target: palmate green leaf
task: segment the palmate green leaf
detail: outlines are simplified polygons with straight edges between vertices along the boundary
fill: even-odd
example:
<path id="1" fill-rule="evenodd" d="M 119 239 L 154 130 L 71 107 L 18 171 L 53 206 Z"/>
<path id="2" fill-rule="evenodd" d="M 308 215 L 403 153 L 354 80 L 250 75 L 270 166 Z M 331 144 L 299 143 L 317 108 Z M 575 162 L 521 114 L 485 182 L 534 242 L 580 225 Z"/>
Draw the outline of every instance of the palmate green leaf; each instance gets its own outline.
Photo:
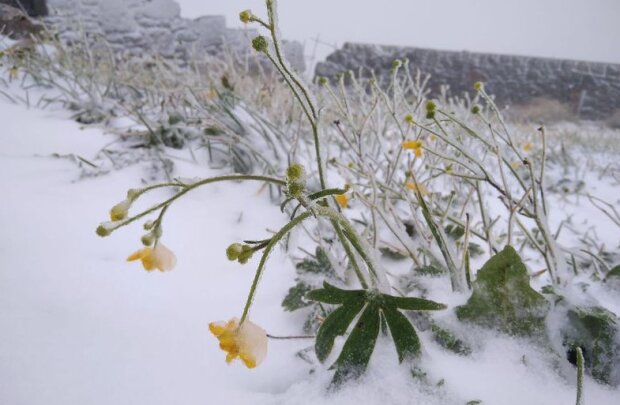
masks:
<path id="1" fill-rule="evenodd" d="M 430 310 L 438 310 L 447 309 L 446 305 L 429 300 L 424 299 L 415 297 L 395 297 L 387 294 L 383 294 L 382 298 L 388 306 L 393 306 L 405 310 L 425 311 Z"/>
<path id="2" fill-rule="evenodd" d="M 333 286 L 326 282 L 323 283 L 323 288 L 310 291 L 306 294 L 306 299 L 329 304 L 342 304 L 351 300 L 363 300 L 366 294 L 365 290 L 344 290 Z"/>
<path id="3" fill-rule="evenodd" d="M 420 351 L 420 342 L 416 332 L 412 325 L 405 315 L 399 311 L 394 307 L 388 306 L 382 308 L 382 312 L 390 330 L 391 335 L 396 347 L 397 352 L 400 364 L 406 359 L 416 356 Z"/>
<path id="4" fill-rule="evenodd" d="M 344 335 L 351 323 L 365 305 L 365 301 L 361 299 L 359 300 L 353 300 L 349 301 L 329 314 L 322 324 L 318 331 L 315 343 L 315 352 L 320 362 L 324 362 L 331 352 L 336 338 L 338 336 Z"/>
<path id="5" fill-rule="evenodd" d="M 334 365 L 336 371 L 332 381 L 332 386 L 338 386 L 347 380 L 359 378 L 366 370 L 375 346 L 380 329 L 381 318 L 378 305 L 372 302 L 367 305 L 367 306 L 345 343 L 341 353 Z"/>

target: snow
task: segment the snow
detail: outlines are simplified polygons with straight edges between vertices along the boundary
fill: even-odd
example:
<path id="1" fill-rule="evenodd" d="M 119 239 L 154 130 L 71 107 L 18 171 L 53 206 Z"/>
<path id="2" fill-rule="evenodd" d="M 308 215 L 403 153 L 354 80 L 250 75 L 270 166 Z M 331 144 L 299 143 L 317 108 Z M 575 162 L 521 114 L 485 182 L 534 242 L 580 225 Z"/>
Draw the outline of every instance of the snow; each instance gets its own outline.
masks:
<path id="1" fill-rule="evenodd" d="M 227 365 L 214 337 L 208 332 L 208 323 L 240 316 L 258 260 L 256 256 L 244 267 L 226 260 L 224 251 L 230 243 L 249 238 L 262 239 L 284 224 L 286 219 L 260 184 L 215 184 L 193 192 L 173 206 L 165 219 L 163 242 L 177 254 L 178 264 L 172 272 L 145 272 L 138 263 L 126 263 L 125 258 L 140 247 L 141 223 L 119 231 L 104 240 L 95 235 L 95 227 L 106 219 L 109 208 L 124 199 L 126 190 L 142 184 L 146 168 L 138 164 L 98 177 L 80 178 L 74 162 L 52 156 L 74 154 L 89 159 L 113 139 L 98 127 L 84 128 L 68 119 L 69 113 L 57 110 L 39 111 L 0 99 L 0 189 L 4 190 L 0 205 L 0 403 L 14 405 L 121 404 L 344 404 L 462 404 L 475 399 L 491 405 L 560 405 L 574 402 L 576 374 L 574 368 L 523 340 L 499 336 L 479 330 L 472 357 L 459 357 L 434 344 L 428 332 L 421 332 L 424 353 L 418 366 L 426 372 L 426 384 L 412 378 L 409 368 L 397 365 L 396 354 L 390 339 L 381 338 L 365 378 L 336 392 L 326 391 L 332 374 L 325 366 L 309 365 L 295 355 L 312 344 L 307 340 L 270 340 L 267 357 L 261 366 L 250 371 L 237 362 Z M 272 254 L 249 317 L 272 335 L 299 335 L 301 314 L 283 312 L 280 303 L 294 279 L 294 265 L 279 248 Z M 604 387 L 586 376 L 585 391 L 588 404 L 617 405 L 620 390 Z M 199 159 L 197 163 L 178 159 L 175 175 L 191 178 L 218 174 Z M 450 292 L 445 280 L 433 286 L 431 299 L 447 303 L 452 308 L 467 298 Z M 596 296 L 617 313 L 619 308 L 608 292 L 600 291 Z M 456 326 L 453 311 L 438 312 L 437 321 Z M 139 205 L 145 207 L 168 195 L 164 192 L 156 192 Z M 302 234 L 292 238 L 292 245 L 305 242 Z M 605 223 L 599 218 L 590 224 L 601 227 Z M 608 189 L 602 184 L 594 184 L 604 193 Z"/>

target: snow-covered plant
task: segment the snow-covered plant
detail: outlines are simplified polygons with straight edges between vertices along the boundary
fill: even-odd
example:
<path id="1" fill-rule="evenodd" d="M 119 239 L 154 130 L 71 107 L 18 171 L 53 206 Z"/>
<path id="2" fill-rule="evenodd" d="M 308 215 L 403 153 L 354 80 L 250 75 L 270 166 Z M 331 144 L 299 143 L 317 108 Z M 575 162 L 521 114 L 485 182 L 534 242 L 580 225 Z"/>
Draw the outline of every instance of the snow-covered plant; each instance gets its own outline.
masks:
<path id="1" fill-rule="evenodd" d="M 221 129 L 227 115 L 243 131 L 241 116 L 258 124 L 273 154 L 261 166 L 264 174 L 253 174 L 249 167 L 235 166 L 237 173 L 197 180 L 176 179 L 128 192 L 127 197 L 111 209 L 110 220 L 97 227 L 97 234 L 105 237 L 120 228 L 146 218 L 142 247 L 128 258 L 141 261 L 145 270 L 171 270 L 176 260 L 173 253 L 161 243 L 163 220 L 170 206 L 189 192 L 209 184 L 221 182 L 256 181 L 282 190 L 281 211 L 290 215 L 289 222 L 271 236 L 232 242 L 226 251 L 228 259 L 245 265 L 255 253 L 261 257 L 240 317 L 209 324 L 229 362 L 239 357 L 249 369 L 258 366 L 266 355 L 267 332 L 250 321 L 250 311 L 271 251 L 295 230 L 303 228 L 316 245 L 315 255 L 299 262 L 297 282 L 282 303 L 287 311 L 310 307 L 306 330 L 314 339 L 316 358 L 322 363 L 330 360 L 338 336 L 346 337 L 334 364 L 334 385 L 363 375 L 382 331 L 392 337 L 400 363 L 414 361 L 422 349 L 416 328 L 424 318 L 436 342 L 462 356 L 472 351 L 453 331 L 435 322 L 426 312 L 446 309 L 444 305 L 428 299 L 424 278 L 438 276 L 450 283 L 453 293 L 467 301 L 455 308 L 456 320 L 539 342 L 554 339 L 544 330 L 552 314 L 565 326 L 558 349 L 578 353 L 580 368 L 604 382 L 614 383 L 613 363 L 620 353 L 611 349 L 619 337 L 615 315 L 601 307 L 576 305 L 567 293 L 578 271 L 575 257 L 582 257 L 557 242 L 559 231 L 550 230 L 546 177 L 550 150 L 544 127 L 534 135 L 515 137 L 481 82 L 475 84 L 475 98 L 449 99 L 446 94 L 429 101 L 425 78 L 410 71 L 408 60 L 394 61 L 388 82 L 372 77 L 365 80 L 348 71 L 334 79 L 318 78 L 317 88 L 309 86 L 287 63 L 282 53 L 275 0 L 266 0 L 268 17 L 263 19 L 246 10 L 240 14 L 241 22 L 257 24 L 268 32 L 251 40 L 253 48 L 271 62 L 305 122 L 298 141 L 308 148 L 311 160 L 295 153 L 296 140 L 230 93 L 221 97 L 222 103 L 210 103 L 207 97 L 192 91 L 184 101 L 182 125 L 167 118 L 143 121 L 153 135 L 161 138 L 190 127 L 196 108 L 214 113 L 221 121 L 207 128 L 215 133 Z M 163 188 L 172 190 L 172 196 L 146 210 L 130 215 L 129 211 L 137 199 L 150 191 Z M 590 202 L 617 224 L 617 210 L 604 201 L 591 196 Z M 411 262 L 412 269 L 405 274 L 388 271 L 386 258 Z M 532 251 L 543 269 L 531 275 L 519 254 Z M 534 277 L 546 278 L 549 283 L 540 293 L 529 284 Z M 593 336 L 606 347 L 594 345 L 586 336 Z M 233 134 L 227 140 L 234 148 L 239 143 Z M 425 311 L 412 317 L 408 311 Z M 233 89 L 227 79 L 224 88 Z M 482 266 L 477 273 L 473 262 Z"/>
<path id="2" fill-rule="evenodd" d="M 147 232 L 141 239 L 145 247 L 130 256 L 128 260 L 141 260 L 145 270 L 169 270 L 175 263 L 174 254 L 161 243 L 162 223 L 169 206 L 189 192 L 205 185 L 225 181 L 258 181 L 282 187 L 286 195 L 283 205 L 296 201 L 303 209 L 296 210 L 290 221 L 270 238 L 231 244 L 226 252 L 229 259 L 245 263 L 254 253 L 261 253 L 261 258 L 244 307 L 239 319 L 233 318 L 225 323 L 212 323 L 209 328 L 220 341 L 220 347 L 228 353 L 226 359 L 228 363 L 238 357 L 250 368 L 257 366 L 264 356 L 266 333 L 248 319 L 250 310 L 270 253 L 296 227 L 309 220 L 327 220 L 346 254 L 360 288 L 355 290 L 339 288 L 324 281 L 323 287 L 309 292 L 305 298 L 324 304 L 337 306 L 323 321 L 316 337 L 315 348 L 319 361 L 325 361 L 331 352 L 337 336 L 344 335 L 354 325 L 335 364 L 336 372 L 333 381 L 337 384 L 351 378 L 359 377 L 366 369 L 380 332 L 382 320 L 387 323 L 397 350 L 399 362 L 409 360 L 420 352 L 420 343 L 414 328 L 402 311 L 423 311 L 444 309 L 445 305 L 421 298 L 392 295 L 390 284 L 384 268 L 375 258 L 373 249 L 359 233 L 348 218 L 342 214 L 341 208 L 346 205 L 346 189 L 329 187 L 325 175 L 321 148 L 320 111 L 310 90 L 284 59 L 280 42 L 275 0 L 266 0 L 268 19 L 265 21 L 247 11 L 241 13 L 241 19 L 246 22 L 256 22 L 268 30 L 270 40 L 260 35 L 252 41 L 253 47 L 268 58 L 279 73 L 300 105 L 311 128 L 319 190 L 310 190 L 308 186 L 311 180 L 304 166 L 298 163 L 292 163 L 281 177 L 239 174 L 215 177 L 189 182 L 180 179 L 128 192 L 127 198 L 112 208 L 109 222 L 102 223 L 97 229 L 97 235 L 106 236 L 118 229 L 151 215 L 156 218 L 146 222 L 144 227 Z M 129 210 L 134 202 L 147 192 L 160 188 L 169 188 L 176 190 L 173 196 L 155 206 L 134 215 L 129 215 Z"/>

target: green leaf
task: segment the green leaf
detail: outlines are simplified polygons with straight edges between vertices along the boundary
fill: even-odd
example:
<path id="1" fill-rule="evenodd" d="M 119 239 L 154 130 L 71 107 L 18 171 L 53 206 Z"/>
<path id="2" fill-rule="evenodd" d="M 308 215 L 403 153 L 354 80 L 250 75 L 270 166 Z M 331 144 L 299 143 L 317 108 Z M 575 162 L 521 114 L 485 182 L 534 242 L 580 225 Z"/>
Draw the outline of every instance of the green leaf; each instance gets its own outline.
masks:
<path id="1" fill-rule="evenodd" d="M 440 266 L 426 265 L 427 266 L 423 266 L 415 268 L 414 271 L 415 272 L 421 275 L 434 276 L 440 276 L 446 273 L 446 270 Z"/>
<path id="2" fill-rule="evenodd" d="M 324 362 L 331 352 L 336 337 L 344 334 L 353 320 L 362 309 L 366 302 L 360 299 L 359 301 L 349 301 L 329 314 L 322 324 L 318 331 L 315 343 L 315 352 L 320 362 Z"/>
<path id="3" fill-rule="evenodd" d="M 434 339 L 437 343 L 444 348 L 453 352 L 460 355 L 467 355 L 471 354 L 471 350 L 463 341 L 456 337 L 453 333 L 434 324 L 430 327 L 434 337 Z"/>
<path id="4" fill-rule="evenodd" d="M 468 251 L 471 257 L 477 257 L 483 254 L 484 254 L 484 250 L 482 248 L 479 244 L 473 242 L 469 242 L 468 247 Z"/>
<path id="5" fill-rule="evenodd" d="M 562 329 L 563 345 L 573 351 L 572 356 L 576 354 L 575 348 L 580 347 L 583 351 L 585 371 L 600 382 L 612 385 L 620 385 L 620 319 L 612 312 L 602 307 L 575 307 L 568 310 L 566 323 Z"/>
<path id="6" fill-rule="evenodd" d="M 306 295 L 312 288 L 311 286 L 303 282 L 300 282 L 293 287 L 289 289 L 288 293 L 282 302 L 281 306 L 282 305 L 286 311 L 290 311 L 291 312 L 311 305 L 311 303 L 304 299 Z"/>
<path id="7" fill-rule="evenodd" d="M 422 311 L 431 310 L 442 310 L 447 308 L 446 305 L 429 300 L 424 299 L 415 297 L 396 297 L 385 294 L 381 294 L 382 298 L 388 306 L 394 306 L 401 309 L 408 310 Z"/>
<path id="8" fill-rule="evenodd" d="M 464 236 L 465 232 L 465 231 L 464 227 L 460 225 L 448 224 L 444 229 L 447 236 L 454 240 L 457 240 Z"/>
<path id="9" fill-rule="evenodd" d="M 348 380 L 359 378 L 365 371 L 372 355 L 380 329 L 380 318 L 379 307 L 373 303 L 369 303 L 345 343 L 341 353 L 335 364 L 336 371 L 332 381 L 333 385 L 337 386 Z"/>
<path id="10" fill-rule="evenodd" d="M 421 345 L 419 339 L 415 330 L 406 316 L 399 311 L 394 307 L 388 307 L 382 307 L 383 314 L 387 322 L 391 334 L 397 350 L 399 361 L 401 363 L 408 358 L 413 357 L 419 353 Z"/>
<path id="11" fill-rule="evenodd" d="M 383 257 L 393 260 L 398 260 L 396 261 L 407 259 L 409 256 L 398 250 L 388 247 L 381 247 L 379 249 Z"/>
<path id="12" fill-rule="evenodd" d="M 528 273 L 517 252 L 510 246 L 506 246 L 502 251 L 488 260 L 478 272 L 476 280 L 473 284 L 473 291 L 472 295 L 466 304 L 457 308 L 456 313 L 459 320 L 472 322 L 485 327 L 496 329 L 508 334 L 526 336 L 540 335 L 545 329 L 545 317 L 549 310 L 549 304 L 544 297 L 530 287 Z"/>
<path id="13" fill-rule="evenodd" d="M 348 290 L 340 289 L 331 285 L 324 281 L 323 284 L 323 288 L 310 291 L 306 294 L 306 298 L 310 300 L 330 304 L 342 304 L 350 300 L 363 300 L 366 294 L 365 290 Z"/>
<path id="14" fill-rule="evenodd" d="M 326 253 L 321 247 L 317 247 L 315 251 L 315 256 L 306 258 L 297 264 L 296 267 L 298 273 L 310 273 L 328 275 L 333 275 L 334 271 Z"/>
<path id="15" fill-rule="evenodd" d="M 620 278 L 620 265 L 613 267 L 605 276 L 605 281 L 609 280 L 611 277 L 615 277 Z"/>

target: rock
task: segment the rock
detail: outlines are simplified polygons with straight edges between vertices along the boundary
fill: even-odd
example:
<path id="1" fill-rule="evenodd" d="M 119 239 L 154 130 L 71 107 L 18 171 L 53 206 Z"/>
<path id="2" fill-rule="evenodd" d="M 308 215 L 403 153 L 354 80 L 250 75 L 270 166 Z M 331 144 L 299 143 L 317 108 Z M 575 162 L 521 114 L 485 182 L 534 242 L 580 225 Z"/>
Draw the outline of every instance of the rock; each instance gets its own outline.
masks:
<path id="1" fill-rule="evenodd" d="M 8 36 L 12 39 L 17 39 L 28 38 L 32 35 L 38 35 L 42 30 L 42 26 L 34 22 L 20 10 L 11 6 L 4 4 L 0 4 L 0 32 Z"/>
<path id="2" fill-rule="evenodd" d="M 0 4 L 5 4 L 26 12 L 25 13 L 32 17 L 47 16 L 48 12 L 46 0 L 0 0 Z"/>

